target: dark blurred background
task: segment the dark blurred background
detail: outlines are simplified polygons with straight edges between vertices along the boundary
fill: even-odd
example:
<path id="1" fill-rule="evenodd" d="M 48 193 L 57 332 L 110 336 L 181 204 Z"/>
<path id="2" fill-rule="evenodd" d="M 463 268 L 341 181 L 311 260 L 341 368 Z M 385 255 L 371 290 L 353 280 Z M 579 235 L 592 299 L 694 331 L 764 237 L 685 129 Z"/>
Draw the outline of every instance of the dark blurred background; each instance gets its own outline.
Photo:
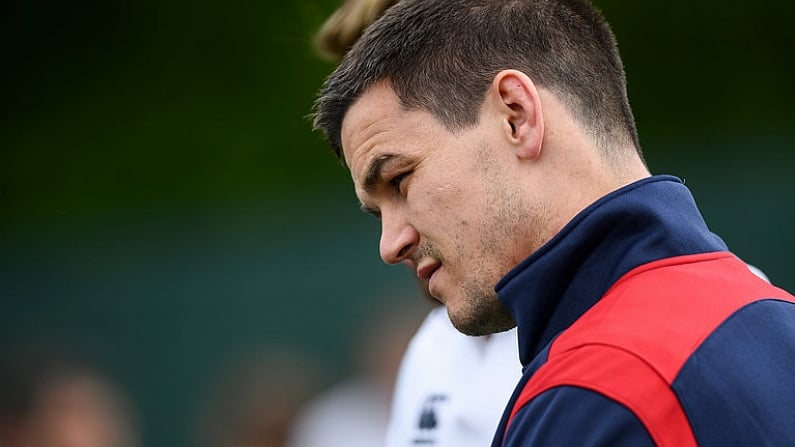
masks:
<path id="1" fill-rule="evenodd" d="M 31 340 L 55 340 L 91 352 L 126 393 L 137 412 L 144 446 L 190 446 L 209 390 L 231 362 L 277 345 L 315 363 L 320 382 L 346 376 L 354 366 L 353 348 L 364 324 L 387 302 L 420 303 L 409 273 L 382 265 L 377 252 L 378 222 L 360 213 L 347 174 L 306 120 L 317 88 L 333 66 L 316 58 L 310 44 L 312 32 L 338 4 L 334 1 L 248 2 L 61 2 L 42 0 L 6 2 L 2 17 L 3 103 L 0 146 L 0 343 L 4 354 Z M 776 285 L 795 291 L 791 257 L 795 249 L 795 174 L 795 47 L 792 35 L 793 3 L 781 0 L 629 2 L 596 1 L 614 27 L 627 70 L 630 94 L 646 157 L 653 172 L 679 175 L 694 192 L 708 223 L 740 257 L 762 269 Z"/>

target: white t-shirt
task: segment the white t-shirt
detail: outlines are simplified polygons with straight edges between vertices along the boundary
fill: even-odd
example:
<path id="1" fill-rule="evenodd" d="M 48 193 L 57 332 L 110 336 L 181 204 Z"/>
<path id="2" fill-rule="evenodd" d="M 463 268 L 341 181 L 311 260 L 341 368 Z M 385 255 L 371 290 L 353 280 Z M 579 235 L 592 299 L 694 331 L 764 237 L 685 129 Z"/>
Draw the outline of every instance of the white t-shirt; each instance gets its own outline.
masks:
<path id="1" fill-rule="evenodd" d="M 483 337 L 472 337 L 461 334 L 452 326 L 444 306 L 431 311 L 410 343 L 403 358 L 396 382 L 386 440 L 386 447 L 423 446 L 448 447 L 486 446 L 490 444 L 504 409 L 521 375 L 521 365 L 518 358 L 516 329 Z"/>

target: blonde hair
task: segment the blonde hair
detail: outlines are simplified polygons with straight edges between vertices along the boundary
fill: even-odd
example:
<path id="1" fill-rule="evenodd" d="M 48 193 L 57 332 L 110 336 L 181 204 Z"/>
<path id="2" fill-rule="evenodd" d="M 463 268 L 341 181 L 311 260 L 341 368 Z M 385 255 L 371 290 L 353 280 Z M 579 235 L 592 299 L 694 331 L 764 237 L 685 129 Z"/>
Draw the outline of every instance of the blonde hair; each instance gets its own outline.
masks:
<path id="1" fill-rule="evenodd" d="M 399 0 L 347 0 L 321 25 L 314 38 L 314 47 L 319 56 L 326 60 L 335 62 L 340 60 L 360 36 L 364 29 L 374 21 L 387 9 Z"/>

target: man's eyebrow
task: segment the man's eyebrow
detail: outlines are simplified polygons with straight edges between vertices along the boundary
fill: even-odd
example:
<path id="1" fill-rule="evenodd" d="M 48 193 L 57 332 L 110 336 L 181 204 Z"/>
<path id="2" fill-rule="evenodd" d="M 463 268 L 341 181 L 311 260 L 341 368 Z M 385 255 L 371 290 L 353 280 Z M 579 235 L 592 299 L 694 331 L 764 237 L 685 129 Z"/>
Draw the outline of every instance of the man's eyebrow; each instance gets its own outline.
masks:
<path id="1" fill-rule="evenodd" d="M 376 156 L 372 159 L 369 166 L 363 183 L 363 187 L 366 192 L 372 193 L 376 186 L 382 181 L 383 175 L 383 168 L 389 161 L 401 157 L 396 154 L 387 153 Z"/>

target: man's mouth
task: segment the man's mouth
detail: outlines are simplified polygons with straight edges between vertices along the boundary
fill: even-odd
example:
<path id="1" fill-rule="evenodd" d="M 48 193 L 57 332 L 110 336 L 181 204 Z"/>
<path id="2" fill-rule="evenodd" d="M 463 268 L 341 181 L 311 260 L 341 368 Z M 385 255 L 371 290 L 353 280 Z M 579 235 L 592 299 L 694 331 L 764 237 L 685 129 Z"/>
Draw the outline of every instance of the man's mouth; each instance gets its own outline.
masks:
<path id="1" fill-rule="evenodd" d="M 429 281 L 434 272 L 441 266 L 441 262 L 431 262 L 419 265 L 417 269 L 417 277 L 425 281 Z"/>

